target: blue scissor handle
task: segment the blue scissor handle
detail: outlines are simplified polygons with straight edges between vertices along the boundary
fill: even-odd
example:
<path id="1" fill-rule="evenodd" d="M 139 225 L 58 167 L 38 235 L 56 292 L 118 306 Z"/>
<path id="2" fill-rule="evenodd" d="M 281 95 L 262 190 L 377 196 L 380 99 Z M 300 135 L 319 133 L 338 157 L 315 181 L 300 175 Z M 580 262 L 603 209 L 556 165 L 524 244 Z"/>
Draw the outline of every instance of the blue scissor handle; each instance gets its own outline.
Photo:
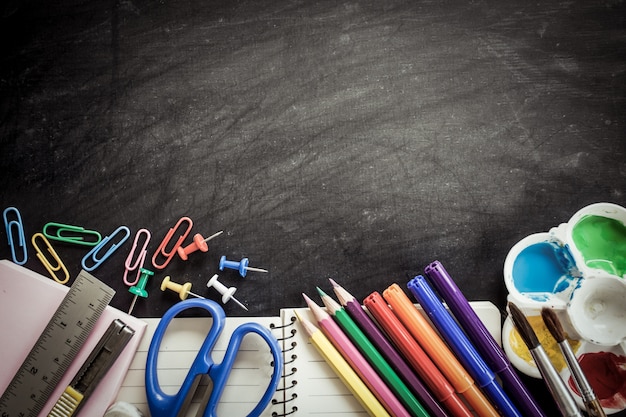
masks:
<path id="1" fill-rule="evenodd" d="M 247 333 L 256 333 L 266 341 L 270 348 L 274 362 L 274 370 L 269 384 L 263 396 L 257 405 L 247 416 L 255 417 L 260 415 L 270 402 L 282 375 L 282 352 L 274 335 L 266 328 L 256 323 L 245 323 L 237 327 L 231 337 L 224 358 L 220 364 L 215 364 L 211 357 L 211 352 L 225 324 L 225 314 L 221 306 L 213 300 L 194 298 L 179 302 L 170 308 L 161 319 L 154 334 L 148 351 L 145 380 L 147 399 L 152 417 L 171 417 L 177 415 L 183 405 L 184 401 L 192 386 L 197 375 L 209 374 L 213 382 L 213 389 L 203 416 L 208 417 L 215 417 L 217 405 L 224 388 L 243 338 Z M 170 321 L 182 311 L 191 308 L 202 308 L 208 311 L 213 319 L 213 323 L 178 392 L 172 396 L 163 392 L 158 382 L 157 367 L 157 358 L 161 342 Z"/>

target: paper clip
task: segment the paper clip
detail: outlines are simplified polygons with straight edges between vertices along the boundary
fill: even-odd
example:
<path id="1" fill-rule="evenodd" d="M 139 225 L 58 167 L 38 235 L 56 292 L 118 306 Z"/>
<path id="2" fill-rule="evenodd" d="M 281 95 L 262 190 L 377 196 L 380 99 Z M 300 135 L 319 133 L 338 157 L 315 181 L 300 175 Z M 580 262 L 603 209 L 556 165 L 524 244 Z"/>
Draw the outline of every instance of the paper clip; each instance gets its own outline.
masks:
<path id="1" fill-rule="evenodd" d="M 13 262 L 19 265 L 24 265 L 27 260 L 27 247 L 25 243 L 24 227 L 19 210 L 14 207 L 9 207 L 4 210 L 3 215 L 7 236 L 9 246 L 10 246 Z M 13 234 L 15 233 L 18 239 L 17 246 L 22 247 L 22 259 L 18 260 L 15 240 Z M 8 220 L 8 212 L 13 212 L 16 218 L 13 220 Z"/>
<path id="2" fill-rule="evenodd" d="M 101 265 L 107 258 L 111 256 L 113 252 L 129 238 L 130 234 L 129 228 L 125 226 L 120 226 L 112 233 L 91 249 L 83 258 L 81 262 L 83 269 L 89 272 L 92 271 Z M 102 255 L 98 254 L 111 240 L 112 242 L 114 236 L 123 232 L 124 236 L 116 243 L 112 244 L 108 250 Z M 93 265 L 87 267 L 87 261 L 93 261 Z"/>
<path id="3" fill-rule="evenodd" d="M 177 252 L 177 250 L 181 245 L 190 232 L 193 225 L 192 220 L 188 217 L 182 217 L 173 228 L 170 228 L 168 232 L 152 257 L 152 263 L 155 268 L 162 269 L 166 267 Z M 166 247 L 171 240 L 176 230 L 181 226 L 183 222 L 188 222 L 187 230 L 179 237 L 176 243 L 170 251 L 166 251 Z M 160 254 L 167 259 L 161 264 L 157 264 L 157 259 Z"/>
<path id="4" fill-rule="evenodd" d="M 61 260 L 59 256 L 53 248 L 47 238 L 41 233 L 35 233 L 31 239 L 32 244 L 34 247 L 38 258 L 54 280 L 60 284 L 64 284 L 68 282 L 70 275 L 66 267 Z M 49 252 L 56 264 L 55 266 L 51 261 L 47 259 L 43 252 L 36 243 L 37 238 L 42 239 L 46 246 L 47 251 Z M 55 273 L 62 270 L 65 276 L 64 279 L 60 279 Z"/>
<path id="5" fill-rule="evenodd" d="M 132 248 L 125 262 L 125 270 L 123 278 L 124 283 L 129 286 L 132 286 L 136 285 L 141 274 L 140 270 L 143 266 L 147 253 L 147 247 L 151 237 L 150 231 L 146 229 L 140 229 L 136 233 Z M 137 248 L 139 239 L 142 234 L 146 235 L 145 240 L 137 257 L 136 261 L 132 263 L 135 252 Z M 127 277 L 129 272 L 135 271 L 133 270 L 137 270 L 137 274 L 134 281 L 129 281 Z"/>
<path id="6" fill-rule="evenodd" d="M 83 227 L 51 222 L 43 226 L 43 234 L 49 239 L 68 243 L 89 246 L 97 246 L 101 241 L 102 237 L 97 231 L 87 230 Z M 95 240 L 86 240 L 85 237 L 95 237 Z M 50 227 L 54 232 L 49 232 Z"/>

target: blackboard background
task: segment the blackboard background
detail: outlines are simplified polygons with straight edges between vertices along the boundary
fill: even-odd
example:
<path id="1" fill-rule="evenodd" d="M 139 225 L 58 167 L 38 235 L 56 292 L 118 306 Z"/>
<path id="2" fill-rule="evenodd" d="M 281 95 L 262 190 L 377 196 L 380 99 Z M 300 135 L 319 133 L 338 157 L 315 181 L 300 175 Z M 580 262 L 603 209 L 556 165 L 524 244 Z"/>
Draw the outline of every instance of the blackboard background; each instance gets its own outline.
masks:
<path id="1" fill-rule="evenodd" d="M 247 256 L 251 266 L 269 269 L 269 274 L 253 273 L 242 279 L 233 271 L 221 273 L 221 282 L 238 288 L 236 297 L 251 308 L 247 314 L 233 303 L 224 306 L 228 315 L 276 315 L 281 307 L 305 306 L 300 293 L 314 295 L 316 285 L 329 292 L 328 278 L 334 278 L 360 299 L 397 281 L 402 285 L 435 259 L 442 261 L 469 300 L 490 300 L 504 310 L 506 295 L 501 272 L 507 252 L 519 239 L 567 221 L 580 207 L 602 201 L 626 205 L 625 113 L 626 89 L 626 6 L 623 1 L 334 1 L 157 1 L 13 0 L 3 6 L 1 22 L 0 93 L 0 204 L 19 208 L 29 238 L 49 221 L 78 225 L 106 234 L 125 224 L 134 234 L 95 274 L 118 291 L 111 304 L 127 311 L 132 297 L 122 282 L 123 266 L 136 230 L 147 227 L 152 233 L 149 256 L 176 220 L 187 215 L 195 222 L 192 233 L 226 232 L 211 242 L 209 253 L 194 253 L 186 263 L 176 259 L 148 285 L 149 300 L 139 300 L 133 313 L 141 317 L 158 317 L 176 301 L 175 294 L 158 291 L 159 279 L 168 274 L 177 282 L 192 281 L 195 292 L 215 299 L 216 293 L 204 287 L 222 255 L 234 260 Z M 84 247 L 54 244 L 73 276 L 79 272 Z M 47 274 L 30 247 L 27 268 Z M 2 245 L 0 257 L 9 258 L 9 248 Z"/>

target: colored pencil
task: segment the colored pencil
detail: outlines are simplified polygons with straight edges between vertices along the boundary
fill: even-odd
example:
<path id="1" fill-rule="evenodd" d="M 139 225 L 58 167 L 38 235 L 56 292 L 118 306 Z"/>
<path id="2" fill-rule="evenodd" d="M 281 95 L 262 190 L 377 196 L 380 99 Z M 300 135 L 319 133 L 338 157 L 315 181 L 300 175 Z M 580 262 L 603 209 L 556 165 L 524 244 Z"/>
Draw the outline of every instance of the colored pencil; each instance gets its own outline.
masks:
<path id="1" fill-rule="evenodd" d="M 344 288 L 331 279 L 331 283 L 338 300 L 355 322 L 403 380 L 433 417 L 447 417 L 446 413 L 438 402 L 434 398 L 428 389 L 411 368 L 410 366 L 367 313 L 359 301 Z"/>
<path id="2" fill-rule="evenodd" d="M 363 302 L 365 306 L 400 351 L 432 392 L 450 414 L 456 417 L 470 417 L 474 416 L 459 397 L 450 383 L 399 320 L 393 313 L 381 295 L 377 292 L 372 292 Z"/>
<path id="3" fill-rule="evenodd" d="M 312 344 L 328 364 L 361 404 L 371 417 L 391 417 L 386 410 L 357 374 L 326 337 L 315 325 L 294 311 L 294 313 L 302 326 L 303 330 L 307 333 Z"/>
<path id="4" fill-rule="evenodd" d="M 569 392 L 565 384 L 552 364 L 548 356 L 527 319 L 520 309 L 513 303 L 509 301 L 508 305 L 512 320 L 522 339 L 529 349 L 532 356 L 548 389 L 555 401 L 563 417 L 583 417 L 575 401 Z"/>
<path id="5" fill-rule="evenodd" d="M 425 268 L 425 274 L 441 296 L 445 301 L 448 307 L 474 344 L 483 358 L 494 372 L 500 377 L 504 388 L 509 394 L 524 414 L 529 417 L 546 417 L 546 416 L 523 383 L 503 350 L 478 316 L 466 298 L 443 266 L 439 261 L 434 261 Z"/>
<path id="6" fill-rule="evenodd" d="M 394 313 L 414 338 L 439 368 L 455 388 L 456 392 L 462 395 L 475 412 L 481 417 L 498 417 L 499 413 L 475 384 L 473 379 L 439 335 L 397 284 L 392 284 L 383 293 L 383 297 L 390 305 Z"/>
<path id="7" fill-rule="evenodd" d="M 319 294 L 329 314 L 336 322 L 376 371 L 408 409 L 416 416 L 424 416 L 428 414 L 421 404 L 398 375 L 366 336 L 358 327 L 341 306 L 334 300 L 320 289 L 318 289 Z"/>
<path id="8" fill-rule="evenodd" d="M 427 282 L 423 276 L 418 275 L 408 283 L 408 287 L 449 346 L 466 370 L 474 379 L 476 383 L 497 408 L 502 415 L 509 417 L 523 417 L 495 379 L 495 373 L 490 369 L 476 350 L 468 338 Z"/>
<path id="9" fill-rule="evenodd" d="M 411 416 L 394 394 L 359 351 L 342 330 L 333 320 L 329 314 L 307 296 L 303 294 L 305 300 L 319 327 L 329 340 L 358 374 L 371 391 L 392 416 L 403 417 L 407 417 Z"/>

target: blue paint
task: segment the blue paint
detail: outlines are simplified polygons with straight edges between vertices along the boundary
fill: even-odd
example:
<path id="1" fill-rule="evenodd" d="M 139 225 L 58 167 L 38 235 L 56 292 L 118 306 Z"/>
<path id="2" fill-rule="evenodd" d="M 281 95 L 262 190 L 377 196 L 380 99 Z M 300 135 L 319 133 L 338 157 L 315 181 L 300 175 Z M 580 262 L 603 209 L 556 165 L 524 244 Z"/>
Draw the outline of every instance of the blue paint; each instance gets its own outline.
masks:
<path id="1" fill-rule="evenodd" d="M 547 301 L 551 295 L 564 291 L 569 288 L 578 275 L 572 256 L 567 249 L 554 242 L 542 242 L 528 246 L 519 253 L 514 262 L 512 274 L 515 287 L 519 292 L 537 301 Z"/>

